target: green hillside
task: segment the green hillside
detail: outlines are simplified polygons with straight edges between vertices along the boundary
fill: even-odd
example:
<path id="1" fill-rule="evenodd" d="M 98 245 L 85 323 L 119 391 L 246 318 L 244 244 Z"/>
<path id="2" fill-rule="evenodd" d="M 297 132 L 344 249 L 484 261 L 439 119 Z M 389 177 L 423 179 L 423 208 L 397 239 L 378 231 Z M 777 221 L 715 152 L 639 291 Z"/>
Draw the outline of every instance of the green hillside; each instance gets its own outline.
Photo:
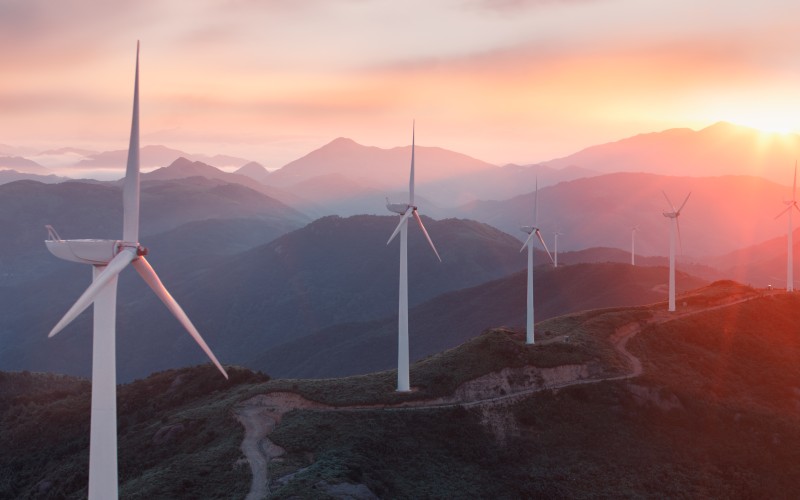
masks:
<path id="1" fill-rule="evenodd" d="M 126 498 L 245 498 L 253 478 L 246 454 L 261 453 L 268 457 L 265 490 L 273 498 L 516 498 L 663 497 L 791 498 L 800 487 L 800 416 L 800 340 L 799 295 L 755 290 L 730 282 L 718 282 L 683 297 L 677 313 L 667 313 L 662 305 L 592 310 L 539 322 L 540 342 L 527 347 L 520 332 L 494 328 L 458 347 L 421 360 L 411 368 L 412 393 L 394 393 L 394 371 L 328 380 L 276 380 L 235 367 L 228 383 L 209 366 L 167 371 L 119 387 L 121 497 Z M 85 498 L 88 433 L 88 384 L 78 379 L 23 373 L 6 373 L 0 379 L 0 441 L 7 450 L 0 455 L 0 498 Z M 254 451 L 241 445 L 252 437 L 257 444 Z M 254 434 L 253 422 L 262 424 L 262 435 Z"/>

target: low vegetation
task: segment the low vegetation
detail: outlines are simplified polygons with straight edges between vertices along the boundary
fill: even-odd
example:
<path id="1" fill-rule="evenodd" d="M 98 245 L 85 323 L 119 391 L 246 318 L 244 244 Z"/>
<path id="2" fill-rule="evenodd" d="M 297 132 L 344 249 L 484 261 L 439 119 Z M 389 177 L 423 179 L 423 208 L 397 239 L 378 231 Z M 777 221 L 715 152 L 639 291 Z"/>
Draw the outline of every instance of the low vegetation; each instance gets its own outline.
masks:
<path id="1" fill-rule="evenodd" d="M 556 318 L 537 324 L 537 345 L 526 346 L 521 332 L 501 328 L 489 330 L 459 347 L 427 358 L 412 366 L 413 393 L 396 394 L 394 371 L 334 380 L 275 380 L 244 369 L 230 368 L 231 381 L 224 381 L 210 365 L 158 373 L 119 388 L 120 495 L 124 498 L 244 498 L 249 488 L 251 473 L 239 449 L 244 431 L 232 414 L 237 405 L 258 394 L 287 390 L 338 408 L 288 411 L 269 437 L 287 453 L 269 465 L 273 498 L 334 498 L 336 486 L 367 489 L 382 498 L 484 497 L 488 498 L 705 497 L 790 498 L 800 489 L 800 416 L 800 330 L 796 321 L 800 295 L 761 292 L 730 282 L 720 282 L 681 297 L 679 314 L 670 316 L 659 306 L 595 310 Z M 31 373 L 0 373 L 0 498 L 82 498 L 86 496 L 89 386 L 86 380 Z M 628 373 L 628 362 L 611 344 L 611 336 L 621 327 L 633 324 L 643 328 L 626 346 L 643 363 L 645 374 L 632 379 L 599 382 L 539 392 L 518 400 L 483 407 L 393 408 L 388 404 L 448 395 L 463 382 L 509 367 L 594 363 L 603 367 L 602 377 Z"/>

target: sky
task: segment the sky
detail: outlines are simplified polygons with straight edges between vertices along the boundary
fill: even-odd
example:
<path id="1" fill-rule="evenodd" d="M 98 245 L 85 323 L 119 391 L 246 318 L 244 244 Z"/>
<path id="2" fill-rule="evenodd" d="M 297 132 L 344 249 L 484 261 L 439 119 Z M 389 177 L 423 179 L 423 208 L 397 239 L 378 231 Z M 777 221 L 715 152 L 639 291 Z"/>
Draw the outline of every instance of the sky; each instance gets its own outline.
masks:
<path id="1" fill-rule="evenodd" d="M 721 120 L 774 131 L 800 131 L 800 2 L 777 0 L 757 2 L 710 0 L 295 0 L 141 0 L 0 0 L 0 144 L 8 151 L 26 152 L 71 147 L 95 150 L 126 149 L 129 130 L 136 40 L 141 40 L 141 144 L 161 144 L 193 153 L 236 155 L 275 169 L 340 136 L 367 145 L 387 148 L 409 144 L 412 120 L 416 120 L 417 144 L 444 147 L 496 164 L 527 164 L 562 157 L 592 145 L 675 127 L 702 128 Z"/>

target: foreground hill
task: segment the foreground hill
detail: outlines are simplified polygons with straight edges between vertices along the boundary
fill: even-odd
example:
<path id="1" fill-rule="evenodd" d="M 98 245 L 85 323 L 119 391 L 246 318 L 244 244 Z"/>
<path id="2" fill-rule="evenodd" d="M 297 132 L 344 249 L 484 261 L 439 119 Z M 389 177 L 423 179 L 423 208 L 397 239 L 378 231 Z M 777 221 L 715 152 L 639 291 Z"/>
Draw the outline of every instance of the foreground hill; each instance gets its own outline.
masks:
<path id="1" fill-rule="evenodd" d="M 795 472 L 800 455 L 797 381 L 800 377 L 800 338 L 796 318 L 800 297 L 794 294 L 766 294 L 729 282 L 719 282 L 688 295 L 677 314 L 647 307 L 595 310 L 542 321 L 542 342 L 526 347 L 521 335 L 505 329 L 490 330 L 463 345 L 414 364 L 410 375 L 415 392 L 395 393 L 393 372 L 318 381 L 272 380 L 234 368 L 232 382 L 226 382 L 209 366 L 163 372 L 120 388 L 120 471 L 122 496 L 226 498 L 270 494 L 275 498 L 374 497 L 652 497 L 657 496 L 790 498 L 800 487 L 800 477 Z M 3 469 L 16 471 L 0 482 L 1 496 L 53 498 L 85 496 L 88 396 L 81 382 L 59 382 L 29 374 L 6 374 L 0 377 L 0 397 L 23 380 L 27 388 L 41 384 L 27 399 L 14 392 L 0 407 L 0 435 L 9 452 L 0 456 Z"/>
<path id="2" fill-rule="evenodd" d="M 411 360 L 417 360 L 459 345 L 477 336 L 486 329 L 498 325 L 505 325 L 523 331 L 526 319 L 526 270 L 467 289 L 446 293 L 411 309 L 409 315 Z M 279 377 L 302 378 L 338 377 L 391 369 L 397 363 L 397 318 L 395 314 L 381 320 L 363 323 L 350 323 L 332 326 L 312 335 L 271 349 L 246 364 Z M 549 266 L 538 266 L 534 273 L 535 292 L 534 303 L 537 321 L 589 309 L 650 304 L 666 300 L 668 269 L 661 267 L 645 267 L 626 264 L 603 263 L 599 264 L 578 264 L 555 269 Z M 677 277 L 678 301 L 681 294 L 705 284 L 703 280 L 679 272 Z"/>

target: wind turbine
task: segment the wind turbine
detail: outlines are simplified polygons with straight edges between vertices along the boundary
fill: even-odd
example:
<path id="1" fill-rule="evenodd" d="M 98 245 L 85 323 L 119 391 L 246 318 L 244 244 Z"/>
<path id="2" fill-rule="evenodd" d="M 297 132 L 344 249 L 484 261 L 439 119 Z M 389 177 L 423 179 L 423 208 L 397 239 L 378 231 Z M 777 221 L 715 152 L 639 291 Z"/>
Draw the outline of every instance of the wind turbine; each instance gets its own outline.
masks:
<path id="1" fill-rule="evenodd" d="M 789 205 L 786 209 L 777 215 L 775 220 L 785 213 L 788 213 L 788 222 L 787 243 L 788 247 L 787 254 L 787 283 L 786 290 L 790 292 L 794 290 L 793 283 L 793 235 L 792 208 L 800 210 L 797 203 L 796 194 L 796 184 L 797 162 L 795 162 L 794 179 L 793 183 L 792 198 L 790 201 L 784 201 L 784 204 Z"/>
<path id="2" fill-rule="evenodd" d="M 558 267 L 558 238 L 559 236 L 565 234 L 557 231 L 554 234 L 554 260 L 553 258 L 554 267 Z"/>
<path id="3" fill-rule="evenodd" d="M 534 222 L 533 226 L 523 226 L 519 229 L 529 235 L 519 252 L 523 251 L 527 245 L 528 251 L 527 297 L 527 313 L 526 336 L 526 344 L 534 344 L 534 315 L 533 292 L 533 237 L 536 236 L 547 253 L 550 258 L 551 262 L 555 263 L 546 246 L 545 242 L 537 225 L 538 215 L 538 178 L 536 184 L 534 202 Z"/>
<path id="4" fill-rule="evenodd" d="M 664 191 L 664 196 L 673 212 L 663 212 L 664 216 L 670 219 L 670 252 L 669 261 L 670 265 L 669 276 L 669 302 L 668 311 L 675 312 L 675 235 L 677 227 L 678 238 L 680 239 L 680 232 L 678 218 L 682 210 L 689 198 L 691 191 L 687 196 L 684 201 L 677 210 L 674 207 Z"/>
<path id="5" fill-rule="evenodd" d="M 632 227 L 631 232 L 631 265 L 634 266 L 635 264 L 635 235 L 638 230 L 639 226 L 637 225 Z"/>
<path id="6" fill-rule="evenodd" d="M 117 276 L 130 263 L 155 293 L 190 334 L 226 378 L 227 374 L 180 306 L 169 293 L 145 258 L 148 250 L 138 242 L 139 230 L 139 98 L 138 85 L 139 63 L 139 45 L 137 41 L 137 48 L 132 123 L 123 195 L 123 240 L 102 240 L 92 239 L 62 240 L 51 226 L 47 226 L 49 238 L 45 243 L 51 253 L 62 259 L 92 265 L 93 282 L 50 332 L 48 337 L 53 337 L 93 303 L 93 345 L 89 475 L 88 498 L 93 499 L 116 499 L 118 495 L 117 457 L 115 332 Z"/>
<path id="7" fill-rule="evenodd" d="M 414 176 L 415 172 L 414 161 L 415 135 L 413 123 L 412 126 L 412 143 L 409 188 L 409 203 L 394 204 L 390 203 L 388 197 L 386 206 L 388 210 L 401 215 L 401 220 L 387 242 L 387 246 L 400 232 L 399 296 L 398 323 L 398 367 L 397 392 L 410 392 L 409 371 L 408 307 L 407 239 L 408 221 L 411 217 L 415 219 L 440 263 L 441 259 L 418 213 L 418 208 L 415 204 L 414 195 Z"/>

